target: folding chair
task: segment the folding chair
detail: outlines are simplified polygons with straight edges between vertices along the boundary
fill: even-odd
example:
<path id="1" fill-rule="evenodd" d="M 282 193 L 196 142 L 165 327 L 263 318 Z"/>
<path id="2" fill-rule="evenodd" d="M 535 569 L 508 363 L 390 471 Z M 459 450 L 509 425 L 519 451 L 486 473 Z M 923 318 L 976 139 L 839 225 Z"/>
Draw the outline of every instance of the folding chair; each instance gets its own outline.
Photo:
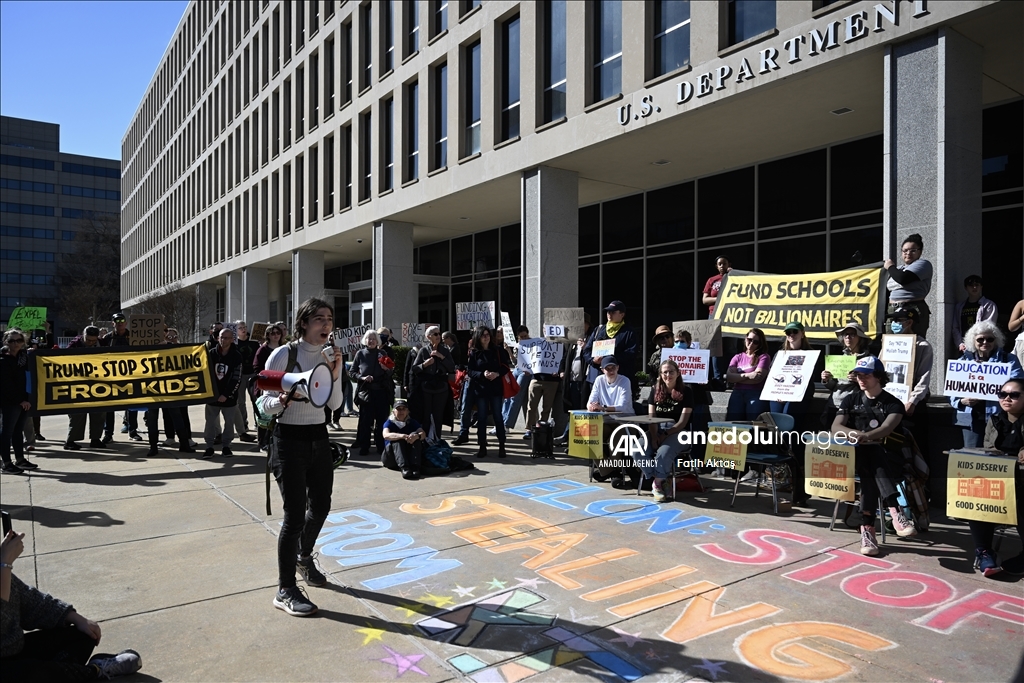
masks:
<path id="1" fill-rule="evenodd" d="M 769 469 L 772 469 L 772 489 L 774 514 L 778 514 L 777 472 L 787 465 L 795 461 L 794 456 L 774 453 L 757 453 L 748 451 L 746 458 L 746 464 L 751 467 L 760 467 L 761 469 L 755 482 L 755 499 L 758 495 L 761 481 Z M 795 425 L 795 417 L 782 413 L 770 413 L 779 432 L 792 431 Z M 732 501 L 730 507 L 734 506 L 741 477 L 737 476 L 734 486 Z"/>

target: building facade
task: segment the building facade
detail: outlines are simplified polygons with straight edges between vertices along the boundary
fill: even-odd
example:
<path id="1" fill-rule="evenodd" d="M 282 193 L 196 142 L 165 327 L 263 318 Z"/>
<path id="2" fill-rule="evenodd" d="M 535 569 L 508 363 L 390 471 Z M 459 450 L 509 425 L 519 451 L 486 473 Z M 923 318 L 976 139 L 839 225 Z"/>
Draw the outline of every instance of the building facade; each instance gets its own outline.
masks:
<path id="1" fill-rule="evenodd" d="M 5 324 L 18 306 L 46 306 L 56 336 L 78 334 L 60 315 L 57 287 L 58 270 L 62 260 L 76 258 L 78 233 L 90 230 L 96 221 L 117 221 L 121 206 L 120 161 L 60 152 L 59 125 L 4 116 L 0 118 L 0 265 L 0 317 Z M 98 313 L 106 320 L 113 311 L 103 310 Z"/>
<path id="2" fill-rule="evenodd" d="M 919 232 L 936 271 L 930 296 L 933 344 L 946 349 L 950 318 L 966 274 L 979 273 L 1005 316 L 1024 289 L 1022 221 L 1022 3 L 981 0 L 950 2 L 792 0 L 516 2 L 512 0 L 303 2 L 252 1 L 190 3 L 123 141 L 123 300 L 128 306 L 171 284 L 200 288 L 213 302 L 208 318 L 287 319 L 294 303 L 318 292 L 334 297 L 342 324 L 432 322 L 453 328 L 455 302 L 491 300 L 536 331 L 544 307 L 582 306 L 595 317 L 607 301 L 620 298 L 647 341 L 660 323 L 707 317 L 700 290 L 723 252 L 740 269 L 782 273 L 833 271 L 897 256 L 903 236 Z"/>

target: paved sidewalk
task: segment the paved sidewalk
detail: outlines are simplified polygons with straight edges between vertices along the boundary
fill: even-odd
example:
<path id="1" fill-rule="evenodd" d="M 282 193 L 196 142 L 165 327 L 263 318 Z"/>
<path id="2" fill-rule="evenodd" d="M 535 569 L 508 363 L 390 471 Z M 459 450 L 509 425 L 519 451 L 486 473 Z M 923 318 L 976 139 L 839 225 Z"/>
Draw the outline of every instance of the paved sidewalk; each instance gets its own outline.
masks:
<path id="1" fill-rule="evenodd" d="M 148 446 L 117 435 L 112 452 L 60 449 L 68 419 L 48 416 L 42 422 L 47 440 L 29 455 L 41 468 L 30 476 L 2 475 L 0 494 L 17 530 L 26 532 L 26 550 L 14 569 L 21 579 L 66 600 L 103 626 L 103 650 L 131 647 L 142 653 L 143 670 L 128 681 L 472 681 L 486 683 L 577 681 L 766 681 L 787 680 L 904 681 L 1009 681 L 1017 668 L 1024 641 L 1024 581 L 975 574 L 968 528 L 933 509 L 932 531 L 907 540 L 890 535 L 878 559 L 859 555 L 859 534 L 841 524 L 830 533 L 831 504 L 813 500 L 814 508 L 773 516 L 770 495 L 743 486 L 735 509 L 728 506 L 732 483 L 708 478 L 706 494 L 680 493 L 680 501 L 662 504 L 589 481 L 583 460 L 532 461 L 519 431 L 509 437 L 510 458 L 476 461 L 477 470 L 412 482 L 381 468 L 375 457 L 354 459 L 335 472 L 332 513 L 318 544 L 320 566 L 330 577 L 328 588 L 306 588 L 321 612 L 311 619 L 293 618 L 273 608 L 281 495 L 271 490 L 272 515 L 265 515 L 265 456 L 251 444 L 235 443 L 235 458 L 205 460 L 164 449 L 158 458 L 144 458 Z M 1016 555 L 1022 544 L 1012 529 L 1003 535 L 1001 555 Z M 338 440 L 351 444 L 356 420 L 348 419 Z M 202 407 L 192 408 L 193 428 L 202 426 Z M 471 458 L 472 444 L 456 452 Z"/>

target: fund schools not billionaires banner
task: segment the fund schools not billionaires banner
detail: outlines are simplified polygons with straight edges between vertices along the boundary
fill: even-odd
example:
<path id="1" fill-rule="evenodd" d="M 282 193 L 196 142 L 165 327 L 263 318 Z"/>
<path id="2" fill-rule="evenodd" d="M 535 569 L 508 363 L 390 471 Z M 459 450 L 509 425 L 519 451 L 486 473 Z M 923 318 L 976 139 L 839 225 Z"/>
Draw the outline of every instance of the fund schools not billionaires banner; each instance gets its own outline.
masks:
<path id="1" fill-rule="evenodd" d="M 852 323 L 861 323 L 869 337 L 879 336 L 884 318 L 884 271 L 879 266 L 824 273 L 789 275 L 763 274 L 733 270 L 724 277 L 716 303 L 714 317 L 721 322 L 723 335 L 743 336 L 752 328 L 761 328 L 768 338 L 784 336 L 783 330 L 790 321 L 802 322 L 808 339 L 834 342 L 836 330 Z"/>
<path id="2" fill-rule="evenodd" d="M 208 361 L 209 355 L 204 345 L 174 345 L 157 347 L 109 347 L 37 351 L 31 369 L 36 411 L 40 414 L 64 414 L 114 408 L 146 408 L 157 404 L 163 406 L 205 403 L 213 399 L 213 381 Z"/>

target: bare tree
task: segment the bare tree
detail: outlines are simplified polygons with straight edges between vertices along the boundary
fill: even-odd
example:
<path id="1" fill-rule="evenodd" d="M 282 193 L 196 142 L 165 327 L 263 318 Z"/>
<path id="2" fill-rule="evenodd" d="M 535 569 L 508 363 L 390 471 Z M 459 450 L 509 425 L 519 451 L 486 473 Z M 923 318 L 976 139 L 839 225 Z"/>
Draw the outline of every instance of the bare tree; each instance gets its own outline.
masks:
<path id="1" fill-rule="evenodd" d="M 199 321 L 210 308 L 211 303 L 198 286 L 187 286 L 174 288 L 168 285 L 156 290 L 151 298 L 131 308 L 131 313 L 163 314 L 166 326 L 176 328 L 179 333 L 179 339 L 183 342 L 199 340 L 200 333 L 205 331 L 198 328 Z"/>
<path id="2" fill-rule="evenodd" d="M 121 235 L 119 214 L 90 212 L 78 222 L 74 243 L 75 252 L 62 254 L 56 269 L 57 302 L 60 313 L 74 328 L 80 329 L 89 324 L 105 319 L 120 308 Z"/>

